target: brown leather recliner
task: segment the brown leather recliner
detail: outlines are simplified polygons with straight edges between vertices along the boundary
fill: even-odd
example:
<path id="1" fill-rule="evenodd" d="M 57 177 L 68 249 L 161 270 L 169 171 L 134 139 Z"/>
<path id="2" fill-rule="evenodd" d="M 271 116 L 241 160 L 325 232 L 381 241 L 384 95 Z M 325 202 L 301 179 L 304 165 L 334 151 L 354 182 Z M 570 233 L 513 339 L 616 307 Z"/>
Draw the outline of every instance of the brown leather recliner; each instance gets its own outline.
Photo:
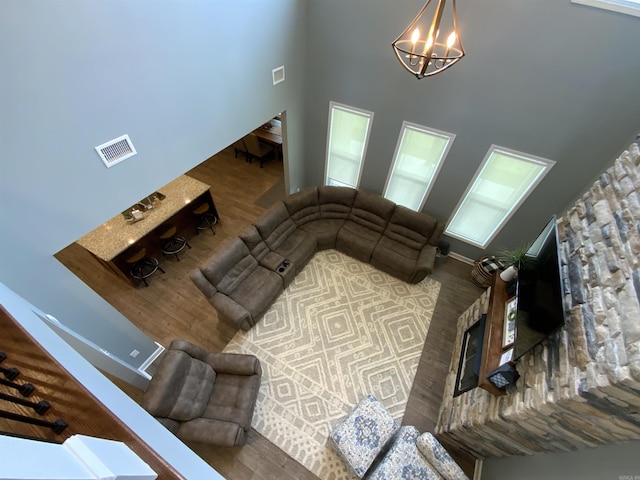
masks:
<path id="1" fill-rule="evenodd" d="M 259 360 L 252 355 L 225 353 L 211 353 L 187 341 L 174 340 L 166 351 L 142 399 L 142 406 L 181 440 L 224 446 L 236 446 L 245 444 L 250 427 L 261 379 L 262 371 Z"/>

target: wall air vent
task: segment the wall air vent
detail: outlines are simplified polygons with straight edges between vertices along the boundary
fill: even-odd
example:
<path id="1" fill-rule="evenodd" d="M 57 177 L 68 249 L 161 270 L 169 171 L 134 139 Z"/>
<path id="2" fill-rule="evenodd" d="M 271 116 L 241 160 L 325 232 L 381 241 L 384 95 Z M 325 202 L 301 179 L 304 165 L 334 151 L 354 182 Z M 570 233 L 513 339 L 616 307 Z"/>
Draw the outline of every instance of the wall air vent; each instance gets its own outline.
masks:
<path id="1" fill-rule="evenodd" d="M 274 86 L 284 81 L 285 79 L 285 70 L 284 65 L 272 70 L 272 78 L 273 84 Z"/>
<path id="2" fill-rule="evenodd" d="M 94 148 L 104 163 L 108 168 L 124 160 L 133 156 L 137 153 L 128 135 L 124 135 L 96 147 Z"/>

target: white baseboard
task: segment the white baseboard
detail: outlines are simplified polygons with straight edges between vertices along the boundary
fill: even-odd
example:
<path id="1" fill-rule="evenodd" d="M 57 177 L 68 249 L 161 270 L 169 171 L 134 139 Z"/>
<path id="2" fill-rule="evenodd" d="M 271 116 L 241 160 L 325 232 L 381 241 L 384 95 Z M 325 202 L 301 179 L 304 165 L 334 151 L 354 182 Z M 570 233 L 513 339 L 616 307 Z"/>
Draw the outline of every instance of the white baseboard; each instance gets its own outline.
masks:
<path id="1" fill-rule="evenodd" d="M 157 348 L 142 364 L 138 369 L 143 375 L 149 379 L 151 379 L 151 375 L 145 371 L 164 351 L 165 347 L 156 342 L 154 342 L 157 346 Z"/>
<path id="2" fill-rule="evenodd" d="M 448 253 L 450 257 L 468 264 L 473 265 L 475 261 L 471 259 L 462 255 L 458 254 L 454 252 Z"/>

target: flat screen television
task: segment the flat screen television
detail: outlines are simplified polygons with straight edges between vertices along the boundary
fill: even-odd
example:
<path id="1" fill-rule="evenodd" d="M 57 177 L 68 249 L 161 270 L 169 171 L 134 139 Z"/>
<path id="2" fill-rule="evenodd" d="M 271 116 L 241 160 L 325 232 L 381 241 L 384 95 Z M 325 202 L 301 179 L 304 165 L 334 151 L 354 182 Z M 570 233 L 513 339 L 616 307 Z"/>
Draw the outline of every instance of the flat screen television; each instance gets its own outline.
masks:
<path id="1" fill-rule="evenodd" d="M 529 351 L 554 332 L 565 323 L 564 284 L 561 267 L 558 235 L 555 214 L 537 238 L 533 241 L 526 254 L 526 260 L 523 266 L 519 269 L 516 289 L 517 301 L 516 326 L 516 336 L 514 344 L 513 360 L 517 359 Z"/>

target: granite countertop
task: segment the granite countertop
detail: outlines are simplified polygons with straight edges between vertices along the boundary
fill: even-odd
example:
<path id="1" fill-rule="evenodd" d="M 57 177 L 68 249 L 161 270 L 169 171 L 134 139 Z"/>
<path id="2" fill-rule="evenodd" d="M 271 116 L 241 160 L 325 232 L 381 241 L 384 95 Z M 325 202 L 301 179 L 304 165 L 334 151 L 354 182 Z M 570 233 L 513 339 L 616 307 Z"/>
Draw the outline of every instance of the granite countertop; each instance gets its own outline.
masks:
<path id="1" fill-rule="evenodd" d="M 171 217 L 209 189 L 209 185 L 194 179 L 186 175 L 182 175 L 163 187 L 157 190 L 167 197 L 154 208 L 144 212 L 144 219 L 133 223 L 127 222 L 122 214 L 119 214 L 79 239 L 77 243 L 104 261 L 110 261 Z"/>

